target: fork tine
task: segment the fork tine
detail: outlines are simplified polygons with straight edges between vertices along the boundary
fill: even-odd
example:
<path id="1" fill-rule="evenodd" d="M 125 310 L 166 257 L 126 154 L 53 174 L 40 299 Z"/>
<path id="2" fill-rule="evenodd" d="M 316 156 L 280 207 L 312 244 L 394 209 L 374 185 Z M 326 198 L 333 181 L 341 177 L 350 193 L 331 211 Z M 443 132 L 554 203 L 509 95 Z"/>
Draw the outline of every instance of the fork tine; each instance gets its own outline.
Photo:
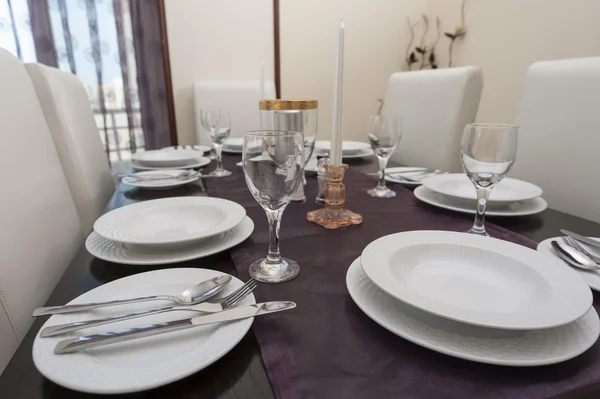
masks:
<path id="1" fill-rule="evenodd" d="M 237 302 L 240 297 L 244 297 L 256 287 L 256 282 L 252 281 L 242 289 L 238 291 L 234 297 L 228 299 L 225 304 L 227 306 Z"/>
<path id="2" fill-rule="evenodd" d="M 209 301 L 209 302 L 214 303 L 224 303 L 238 294 L 238 293 L 255 280 L 251 279 L 250 279 L 242 286 L 228 295 L 224 297 Z"/>
<path id="3" fill-rule="evenodd" d="M 226 308 L 230 308 L 235 306 L 248 296 L 256 287 L 256 283 L 251 287 L 247 288 L 245 293 L 244 294 L 239 296 L 234 300 L 230 301 L 226 303 Z"/>

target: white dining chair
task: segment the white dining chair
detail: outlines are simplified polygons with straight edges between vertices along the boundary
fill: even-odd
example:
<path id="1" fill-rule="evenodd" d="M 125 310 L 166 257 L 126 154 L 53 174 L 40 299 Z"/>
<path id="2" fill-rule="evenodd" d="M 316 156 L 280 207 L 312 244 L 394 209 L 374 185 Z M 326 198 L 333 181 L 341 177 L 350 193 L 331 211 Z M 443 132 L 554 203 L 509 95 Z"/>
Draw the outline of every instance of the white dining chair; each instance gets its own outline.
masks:
<path id="1" fill-rule="evenodd" d="M 526 75 L 524 87 L 518 107 L 515 123 L 520 126 L 516 160 L 509 176 L 529 181 L 538 185 L 544 190 L 544 196 L 551 208 L 600 223 L 600 187 L 597 183 L 600 172 L 598 153 L 600 146 L 600 57 L 586 58 L 538 62 L 530 66 Z"/>
<path id="2" fill-rule="evenodd" d="M 82 243 L 83 237 L 79 217 L 51 135 L 33 85 L 23 63 L 4 49 L 0 49 L 0 118 L 2 141 L 0 162 L 3 172 L 3 188 L 0 200 L 0 291 L 0 372 L 4 368 L 33 322 L 32 311 L 45 303 Z"/>
<path id="3" fill-rule="evenodd" d="M 205 108 L 226 111 L 230 113 L 231 127 L 230 137 L 235 138 L 243 137 L 248 130 L 256 130 L 261 128 L 259 108 L 259 103 L 261 95 L 259 81 L 196 81 L 193 85 L 194 109 L 195 121 L 196 143 L 210 145 L 210 141 L 201 125 L 201 109 Z M 265 81 L 265 99 L 276 99 L 275 86 L 273 81 Z"/>
<path id="4" fill-rule="evenodd" d="M 103 212 L 107 203 L 114 192 L 115 186 L 105 151 L 100 138 L 87 93 L 81 81 L 73 74 L 40 64 L 25 64 L 34 86 L 52 136 L 83 226 L 85 234 L 92 232 L 94 222 Z"/>
<path id="5" fill-rule="evenodd" d="M 477 114 L 483 85 L 483 76 L 480 68 L 466 67 L 404 72 L 395 73 L 390 77 L 384 99 L 383 113 L 398 114 L 402 116 L 403 132 L 401 140 L 391 160 L 407 166 L 420 166 L 452 172 L 461 171 L 460 155 L 460 141 L 465 125 L 474 122 Z"/>

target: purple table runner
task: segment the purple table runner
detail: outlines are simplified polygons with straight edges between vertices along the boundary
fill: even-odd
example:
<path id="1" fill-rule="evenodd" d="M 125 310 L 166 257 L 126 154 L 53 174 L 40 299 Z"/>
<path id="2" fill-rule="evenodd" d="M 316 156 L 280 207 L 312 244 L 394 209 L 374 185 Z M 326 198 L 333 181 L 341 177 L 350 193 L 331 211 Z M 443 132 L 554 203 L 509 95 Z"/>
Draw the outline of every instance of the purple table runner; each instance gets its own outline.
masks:
<path id="1" fill-rule="evenodd" d="M 479 364 L 436 353 L 411 343 L 385 330 L 360 311 L 348 294 L 345 279 L 347 269 L 369 243 L 379 237 L 397 232 L 415 230 L 442 230 L 465 231 L 472 225 L 472 218 L 436 208 L 420 203 L 409 190 L 397 185 L 391 186 L 398 194 L 396 198 L 383 200 L 370 197 L 364 192 L 376 184 L 375 180 L 351 168 L 346 175 L 346 205 L 364 217 L 364 224 L 336 230 L 328 230 L 307 221 L 304 215 L 315 208 L 316 178 L 309 176 L 306 188 L 307 204 L 289 204 L 283 215 L 280 237 L 282 254 L 297 261 L 302 269 L 299 276 L 290 282 L 279 284 L 260 284 L 255 293 L 258 300 L 293 300 L 299 305 L 292 311 L 256 319 L 253 326 L 271 383 L 278 398 L 543 398 L 554 397 L 587 387 L 600 381 L 600 345 L 596 344 L 588 351 L 575 359 L 557 365 L 529 368 L 513 368 Z M 225 165 L 235 173 L 230 177 L 207 181 L 208 193 L 212 196 L 230 199 L 243 205 L 255 224 L 255 231 L 249 239 L 232 250 L 231 256 L 241 279 L 248 278 L 247 268 L 251 262 L 266 255 L 268 244 L 268 231 L 265 214 L 248 191 L 241 168 L 233 164 L 240 159 L 227 157 Z M 536 242 L 487 222 L 488 231 L 492 236 L 534 248 Z"/>

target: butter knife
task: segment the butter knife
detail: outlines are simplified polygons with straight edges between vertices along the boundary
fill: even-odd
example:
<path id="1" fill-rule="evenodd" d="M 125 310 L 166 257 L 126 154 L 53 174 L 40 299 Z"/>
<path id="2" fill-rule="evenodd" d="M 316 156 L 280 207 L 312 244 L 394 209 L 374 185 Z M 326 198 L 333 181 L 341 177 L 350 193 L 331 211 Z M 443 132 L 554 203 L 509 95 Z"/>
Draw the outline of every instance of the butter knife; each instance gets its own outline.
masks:
<path id="1" fill-rule="evenodd" d="M 200 316 L 188 319 L 183 319 L 155 324 L 86 336 L 63 340 L 58 343 L 55 348 L 55 354 L 62 354 L 76 352 L 82 350 L 114 343 L 176 331 L 191 328 L 196 326 L 230 321 L 263 315 L 295 308 L 296 303 L 288 301 L 277 301 L 275 302 L 267 302 L 235 308 L 212 314 Z"/>
<path id="2" fill-rule="evenodd" d="M 559 231 L 564 234 L 577 240 L 586 244 L 593 246 L 597 248 L 600 248 L 600 242 L 598 241 L 567 230 L 561 229 Z"/>

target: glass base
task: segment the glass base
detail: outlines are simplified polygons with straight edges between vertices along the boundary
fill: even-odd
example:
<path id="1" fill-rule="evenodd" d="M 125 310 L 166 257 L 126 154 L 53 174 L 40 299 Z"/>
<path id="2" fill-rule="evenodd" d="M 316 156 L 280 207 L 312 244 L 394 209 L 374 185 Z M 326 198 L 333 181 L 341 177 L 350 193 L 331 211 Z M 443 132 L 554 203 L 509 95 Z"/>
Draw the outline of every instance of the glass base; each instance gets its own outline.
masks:
<path id="1" fill-rule="evenodd" d="M 215 170 L 207 174 L 207 176 L 220 177 L 230 176 L 233 173 L 227 170 L 223 169 L 221 170 Z"/>
<path id="2" fill-rule="evenodd" d="M 358 214 L 343 208 L 335 209 L 328 208 L 326 203 L 326 207 L 318 210 L 312 211 L 307 213 L 307 220 L 318 224 L 329 229 L 335 229 L 346 226 L 361 224 L 363 220 L 362 216 Z"/>
<path id="3" fill-rule="evenodd" d="M 300 268 L 296 262 L 288 258 L 281 258 L 281 263 L 267 263 L 267 258 L 262 258 L 252 263 L 249 268 L 249 275 L 254 279 L 261 282 L 270 283 L 278 283 L 287 281 L 293 279 L 299 274 Z"/>
<path id="4" fill-rule="evenodd" d="M 471 229 L 467 231 L 467 233 L 481 236 L 485 236 L 489 237 L 489 235 L 485 229 L 481 230 L 476 230 L 472 228 Z"/>
<path id="5" fill-rule="evenodd" d="M 378 198 L 392 198 L 396 196 L 395 192 L 387 188 L 380 188 L 376 187 L 376 188 L 368 190 L 367 193 L 368 194 L 373 197 Z"/>

